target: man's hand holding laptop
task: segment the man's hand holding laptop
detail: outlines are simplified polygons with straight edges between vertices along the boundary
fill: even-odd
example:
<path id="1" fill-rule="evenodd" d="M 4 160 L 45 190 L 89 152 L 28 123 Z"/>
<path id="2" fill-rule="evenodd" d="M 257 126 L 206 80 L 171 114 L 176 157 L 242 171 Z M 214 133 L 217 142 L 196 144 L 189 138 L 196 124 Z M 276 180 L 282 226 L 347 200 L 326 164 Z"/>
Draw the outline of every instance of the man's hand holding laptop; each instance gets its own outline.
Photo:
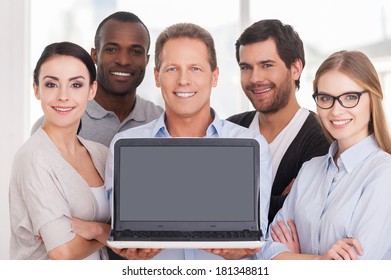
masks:
<path id="1" fill-rule="evenodd" d="M 230 260 L 235 260 L 249 257 L 259 252 L 261 248 L 251 248 L 247 249 L 206 249 L 206 251 L 222 257 L 225 259 Z"/>
<path id="2" fill-rule="evenodd" d="M 131 260 L 145 260 L 153 258 L 153 257 L 159 253 L 163 249 L 147 248 L 142 248 L 140 249 L 136 248 L 132 248 L 120 249 L 112 248 L 113 251 L 117 254 L 124 258 Z"/>

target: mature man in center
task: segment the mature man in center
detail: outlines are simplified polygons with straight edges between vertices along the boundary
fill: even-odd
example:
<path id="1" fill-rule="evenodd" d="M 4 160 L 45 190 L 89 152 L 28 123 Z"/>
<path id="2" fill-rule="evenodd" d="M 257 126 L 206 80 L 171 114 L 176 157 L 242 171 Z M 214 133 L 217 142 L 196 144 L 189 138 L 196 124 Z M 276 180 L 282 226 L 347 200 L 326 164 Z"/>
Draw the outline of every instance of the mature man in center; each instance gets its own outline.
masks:
<path id="1" fill-rule="evenodd" d="M 110 196 L 113 185 L 113 150 L 114 144 L 118 139 L 127 138 L 162 137 L 168 138 L 175 137 L 205 137 L 250 138 L 255 139 L 260 143 L 261 151 L 261 160 L 260 175 L 261 181 L 260 204 L 261 230 L 266 233 L 268 222 L 267 217 L 271 188 L 271 160 L 267 142 L 260 134 L 225 120 L 219 119 L 218 115 L 210 106 L 210 99 L 212 88 L 217 86 L 219 72 L 217 64 L 214 42 L 209 32 L 195 24 L 181 23 L 170 26 L 161 33 L 156 41 L 155 54 L 155 67 L 154 72 L 156 84 L 161 90 L 165 105 L 165 112 L 157 119 L 148 124 L 121 132 L 116 135 L 110 145 L 110 151 L 107 162 L 106 171 L 106 185 Z M 185 249 L 128 249 L 116 250 L 120 255 L 128 259 L 250 259 L 255 258 L 259 249 L 216 249 L 207 250 Z"/>

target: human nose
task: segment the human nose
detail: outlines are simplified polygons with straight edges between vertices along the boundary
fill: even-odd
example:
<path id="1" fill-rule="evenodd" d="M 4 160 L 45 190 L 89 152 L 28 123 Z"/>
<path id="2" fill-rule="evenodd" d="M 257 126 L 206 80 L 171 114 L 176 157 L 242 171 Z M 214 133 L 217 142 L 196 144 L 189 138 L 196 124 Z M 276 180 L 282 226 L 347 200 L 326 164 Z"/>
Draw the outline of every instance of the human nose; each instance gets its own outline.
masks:
<path id="1" fill-rule="evenodd" d="M 332 113 L 336 115 L 344 111 L 345 109 L 342 105 L 340 99 L 337 98 L 333 100 L 334 102 L 332 107 L 331 108 Z"/>
<path id="2" fill-rule="evenodd" d="M 186 71 L 180 71 L 178 80 L 178 84 L 181 85 L 186 85 L 190 84 L 190 80 L 189 73 Z"/>
<path id="3" fill-rule="evenodd" d="M 128 65 L 130 62 L 130 57 L 126 51 L 119 51 L 117 54 L 115 61 L 117 64 L 122 65 Z"/>
<path id="4" fill-rule="evenodd" d="M 262 82 L 264 79 L 264 77 L 260 68 L 259 70 L 258 67 L 254 67 L 252 71 L 251 70 L 250 78 L 250 82 L 254 84 L 260 82 Z"/>
<path id="5" fill-rule="evenodd" d="M 60 87 L 58 95 L 58 100 L 63 101 L 68 101 L 69 99 L 69 97 L 68 92 L 66 87 Z"/>

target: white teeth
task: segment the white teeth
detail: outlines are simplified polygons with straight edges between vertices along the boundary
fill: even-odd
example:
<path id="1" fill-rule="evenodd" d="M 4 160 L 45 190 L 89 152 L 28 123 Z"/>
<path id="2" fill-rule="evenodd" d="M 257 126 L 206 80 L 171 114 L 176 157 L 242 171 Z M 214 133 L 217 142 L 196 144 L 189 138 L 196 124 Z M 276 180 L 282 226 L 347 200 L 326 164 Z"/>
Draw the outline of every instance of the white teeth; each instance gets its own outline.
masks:
<path id="1" fill-rule="evenodd" d="M 271 90 L 271 88 L 267 88 L 269 89 L 266 89 L 258 91 L 254 90 L 254 93 L 257 94 L 263 93 L 267 92 Z"/>
<path id="2" fill-rule="evenodd" d="M 62 108 L 58 107 L 53 107 L 55 110 L 63 112 L 71 111 L 73 108 L 72 107 L 64 108 L 60 107 Z"/>
<path id="3" fill-rule="evenodd" d="M 351 120 L 343 120 L 339 121 L 332 121 L 333 124 L 339 126 L 349 123 Z"/>
<path id="4" fill-rule="evenodd" d="M 194 93 L 196 92 L 176 92 L 176 94 L 175 92 L 176 96 L 186 98 L 190 97 L 196 94 Z"/>
<path id="5" fill-rule="evenodd" d="M 118 72 L 111 72 L 112 75 L 119 76 L 124 76 L 127 77 L 132 75 L 130 73 Z"/>
<path id="6" fill-rule="evenodd" d="M 54 109 L 58 111 L 65 112 L 72 110 L 74 108 L 64 108 L 54 107 Z"/>
<path id="7" fill-rule="evenodd" d="M 67 112 L 73 109 L 74 108 L 69 107 L 71 108 L 64 108 L 54 107 L 54 110 L 62 112 Z"/>

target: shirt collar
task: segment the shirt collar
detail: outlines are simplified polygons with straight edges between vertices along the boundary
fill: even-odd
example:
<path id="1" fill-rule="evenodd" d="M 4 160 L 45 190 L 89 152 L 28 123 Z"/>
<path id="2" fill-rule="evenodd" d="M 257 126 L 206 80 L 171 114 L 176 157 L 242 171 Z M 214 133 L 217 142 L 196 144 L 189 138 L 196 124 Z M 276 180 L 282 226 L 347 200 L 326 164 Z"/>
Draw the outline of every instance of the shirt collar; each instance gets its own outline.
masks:
<path id="1" fill-rule="evenodd" d="M 222 121 L 218 116 L 214 109 L 212 107 L 211 109 L 211 115 L 213 119 L 212 123 L 209 125 L 206 133 L 206 137 L 222 137 L 222 133 L 223 129 Z"/>
<path id="2" fill-rule="evenodd" d="M 169 134 L 165 124 L 165 116 L 166 116 L 165 112 L 161 114 L 161 115 L 157 120 L 152 130 L 152 137 L 162 137 L 166 138 L 171 137 Z"/>
<path id="3" fill-rule="evenodd" d="M 340 161 L 344 166 L 347 172 L 350 173 L 354 170 L 354 168 L 367 158 L 371 154 L 379 150 L 380 148 L 373 134 L 372 134 L 362 140 L 348 149 L 340 155 Z M 330 165 L 333 161 L 333 157 L 336 153 L 338 149 L 338 144 L 335 140 L 331 145 L 329 149 L 328 158 L 328 162 Z"/>
<path id="4" fill-rule="evenodd" d="M 146 121 L 145 110 L 145 106 L 143 106 L 143 103 L 146 101 L 142 99 L 142 98 L 137 95 L 136 96 L 135 105 L 133 109 L 125 120 L 133 119 L 133 120 L 141 122 Z"/>
<path id="5" fill-rule="evenodd" d="M 209 138 L 212 137 L 221 137 L 223 128 L 222 123 L 222 119 L 221 121 L 214 109 L 211 108 L 211 114 L 213 119 L 212 123 L 208 126 L 205 137 Z M 165 124 L 165 120 L 166 116 L 165 111 L 157 120 L 155 126 L 153 127 L 152 134 L 153 137 L 166 137 L 170 138 L 171 137 L 169 133 Z"/>
<path id="6" fill-rule="evenodd" d="M 101 119 L 108 115 L 113 115 L 114 113 L 110 111 L 105 110 L 103 107 L 94 100 L 90 100 L 87 104 L 86 112 L 91 118 L 96 119 Z"/>
<path id="7" fill-rule="evenodd" d="M 97 119 L 101 119 L 107 116 L 107 115 L 111 115 L 115 116 L 115 112 L 109 111 L 105 109 L 99 104 L 94 100 L 92 100 L 87 103 L 86 113 L 92 118 Z M 146 120 L 146 118 L 144 112 L 142 102 L 143 104 L 143 99 L 136 95 L 136 98 L 135 105 L 133 109 L 124 121 L 126 122 L 128 120 L 133 119 L 133 120 L 142 122 Z"/>

